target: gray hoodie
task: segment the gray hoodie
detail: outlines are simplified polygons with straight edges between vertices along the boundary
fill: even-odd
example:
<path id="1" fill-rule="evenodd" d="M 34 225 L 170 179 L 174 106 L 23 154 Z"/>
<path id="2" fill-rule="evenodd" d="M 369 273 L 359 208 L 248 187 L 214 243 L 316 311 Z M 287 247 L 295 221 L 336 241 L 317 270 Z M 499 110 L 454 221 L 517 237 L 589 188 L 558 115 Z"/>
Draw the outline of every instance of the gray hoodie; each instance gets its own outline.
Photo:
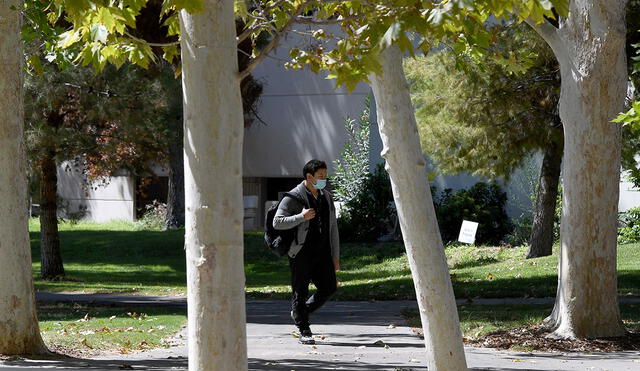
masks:
<path id="1" fill-rule="evenodd" d="M 294 239 L 288 254 L 293 259 L 303 247 L 309 227 L 309 221 L 304 219 L 302 212 L 302 208 L 309 208 L 310 203 L 307 196 L 306 188 L 303 181 L 290 191 L 290 193 L 305 201 L 305 205 L 301 205 L 297 200 L 285 196 L 281 202 L 275 215 L 273 221 L 273 227 L 278 230 L 290 229 L 297 226 L 297 239 Z M 330 235 L 331 254 L 333 259 L 339 259 L 339 252 L 340 248 L 336 214 L 332 198 L 329 192 L 325 190 L 319 193 L 326 198 L 330 207 L 329 223 L 330 225 L 329 231 Z"/>

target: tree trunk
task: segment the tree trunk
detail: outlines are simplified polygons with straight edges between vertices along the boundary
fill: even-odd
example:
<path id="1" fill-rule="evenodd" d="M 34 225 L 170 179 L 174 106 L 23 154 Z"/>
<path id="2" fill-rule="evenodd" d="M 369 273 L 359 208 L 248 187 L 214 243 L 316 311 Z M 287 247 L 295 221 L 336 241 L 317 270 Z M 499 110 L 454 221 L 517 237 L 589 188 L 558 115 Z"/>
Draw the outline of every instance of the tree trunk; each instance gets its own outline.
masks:
<path id="1" fill-rule="evenodd" d="M 382 156 L 386 161 L 386 168 L 389 173 L 401 228 L 414 282 L 424 333 L 425 344 L 427 352 L 427 366 L 429 370 L 453 371 L 467 369 L 455 300 L 428 182 L 425 159 L 421 149 L 413 108 L 411 103 L 409 89 L 402 67 L 402 54 L 397 46 L 392 46 L 381 53 L 382 76 L 372 76 L 372 85 L 376 101 L 379 129 L 383 144 Z"/>
<path id="2" fill-rule="evenodd" d="M 184 182 L 184 151 L 181 138 L 177 144 L 173 138 L 169 144 L 169 178 L 168 187 L 167 210 L 165 225 L 165 229 L 176 229 L 184 226 L 185 222 L 185 205 Z"/>
<path id="3" fill-rule="evenodd" d="M 22 0 L 1 1 L 0 8 L 0 168 L 0 193 L 3 197 L 0 207 L 0 303 L 0 354 L 38 354 L 47 352 L 40 335 L 36 312 L 31 263 L 31 255 L 28 225 L 26 162 L 23 144 L 23 80 L 22 69 L 23 51 L 20 33 Z"/>
<path id="4" fill-rule="evenodd" d="M 168 188 L 167 213 L 165 224 L 165 229 L 174 229 L 185 226 L 185 204 L 184 181 L 184 151 L 183 142 L 184 132 L 183 127 L 182 96 L 178 82 L 171 73 L 171 76 L 161 76 L 161 80 L 164 88 L 172 92 L 175 91 L 175 94 L 171 94 L 168 102 L 170 114 L 169 130 L 170 134 L 169 149 L 169 167 L 170 167 Z"/>
<path id="5" fill-rule="evenodd" d="M 44 150 L 44 157 L 41 161 L 40 166 L 41 177 L 40 186 L 40 195 L 41 199 L 40 210 L 41 250 L 41 278 L 50 280 L 59 279 L 65 275 L 60 247 L 57 212 L 58 207 L 57 198 L 57 168 L 55 158 L 55 151 L 51 149 Z"/>
<path id="6" fill-rule="evenodd" d="M 526 259 L 552 255 L 552 250 L 554 239 L 554 223 L 559 181 L 561 170 L 563 146 L 561 140 L 555 141 L 551 139 L 544 153 L 540 176 L 532 229 L 530 240 L 530 246 Z"/>
<path id="7" fill-rule="evenodd" d="M 205 10 L 198 14 L 180 13 L 185 129 L 184 137 L 186 222 L 185 231 L 185 244 L 187 259 L 189 368 L 193 371 L 220 370 L 247 370 L 246 330 L 244 285 L 243 246 L 242 161 L 243 115 L 238 75 L 234 6 L 233 0 L 204 0 Z"/>
<path id="8" fill-rule="evenodd" d="M 561 226 L 561 252 L 559 260 L 559 281 L 555 307 L 547 322 L 555 327 L 554 336 L 565 338 L 592 338 L 624 335 L 617 298 L 616 243 L 619 189 L 621 140 L 620 125 L 611 122 L 624 107 L 627 79 L 625 48 L 625 0 L 572 0 L 568 18 L 561 20 L 558 30 L 548 23 L 536 28 L 549 43 L 560 63 L 561 75 L 560 115 L 564 126 L 563 211 Z"/>

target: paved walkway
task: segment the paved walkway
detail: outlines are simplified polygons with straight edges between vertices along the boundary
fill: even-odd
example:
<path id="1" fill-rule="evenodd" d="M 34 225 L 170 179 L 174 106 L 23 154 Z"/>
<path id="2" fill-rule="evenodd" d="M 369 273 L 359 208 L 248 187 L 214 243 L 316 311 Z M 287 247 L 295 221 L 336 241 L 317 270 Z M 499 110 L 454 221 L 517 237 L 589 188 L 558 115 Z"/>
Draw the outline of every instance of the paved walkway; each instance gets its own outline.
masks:
<path id="1" fill-rule="evenodd" d="M 367 370 L 411 371 L 426 370 L 424 358 L 424 343 L 410 331 L 399 314 L 401 307 L 415 306 L 415 302 L 405 301 L 363 302 L 329 302 L 313 319 L 313 331 L 318 337 L 316 346 L 301 346 L 291 334 L 293 327 L 290 322 L 288 301 L 248 301 L 247 306 L 247 324 L 249 369 L 281 371 L 342 370 L 362 371 Z M 509 352 L 469 347 L 465 349 L 470 370 L 609 370 L 613 371 L 640 370 L 640 352 L 626 352 L 595 354 L 533 353 Z M 97 371 L 125 369 L 152 370 L 185 370 L 187 366 L 186 334 L 179 334 L 175 345 L 168 349 L 160 349 L 132 355 L 110 355 L 89 359 L 18 361 L 0 363 L 0 370 L 93 370 Z M 163 298 L 124 296 L 115 296 L 40 294 L 38 300 L 51 300 L 72 299 L 77 302 L 94 302 L 102 304 L 133 305 L 147 304 L 185 306 L 184 298 Z"/>

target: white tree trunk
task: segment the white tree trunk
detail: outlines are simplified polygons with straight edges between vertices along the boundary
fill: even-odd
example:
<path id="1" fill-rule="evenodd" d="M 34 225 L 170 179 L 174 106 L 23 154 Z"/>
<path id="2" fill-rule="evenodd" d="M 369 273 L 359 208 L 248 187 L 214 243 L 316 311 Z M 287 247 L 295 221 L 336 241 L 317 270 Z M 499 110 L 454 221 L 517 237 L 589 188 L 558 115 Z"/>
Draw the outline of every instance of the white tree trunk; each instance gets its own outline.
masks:
<path id="1" fill-rule="evenodd" d="M 22 69 L 23 51 L 20 31 L 22 14 L 18 11 L 10 10 L 11 5 L 21 10 L 23 1 L 13 0 L 0 0 L 0 193 L 3 197 L 0 207 L 0 354 L 38 354 L 47 352 L 40 335 L 36 312 L 32 272 L 30 242 L 28 232 L 28 200 L 26 176 L 26 163 L 23 142 L 23 80 Z"/>
<path id="2" fill-rule="evenodd" d="M 243 115 L 238 75 L 235 21 L 232 0 L 205 0 L 205 12 L 191 15 L 183 10 L 180 15 L 181 25 L 185 130 L 184 134 L 186 231 L 185 244 L 187 260 L 189 368 L 193 371 L 214 370 L 218 371 L 247 370 L 246 329 L 244 288 L 243 239 L 242 165 Z"/>
<path id="3" fill-rule="evenodd" d="M 402 54 L 397 46 L 393 46 L 382 52 L 380 60 L 383 72 L 382 76 L 372 76 L 371 80 L 376 102 L 379 129 L 384 148 L 381 154 L 386 161 L 386 168 L 390 176 L 394 198 L 415 287 L 424 333 L 425 344 L 427 352 L 427 366 L 430 371 L 454 371 L 467 369 L 456 304 L 442 242 L 438 227 L 426 170 L 426 162 L 421 149 L 414 112 L 410 98 L 409 88 L 404 75 Z"/>
<path id="4" fill-rule="evenodd" d="M 561 21 L 558 30 L 548 24 L 537 29 L 552 47 L 560 63 L 561 81 L 560 114 L 565 130 L 563 209 L 561 228 L 561 254 L 559 260 L 559 281 L 555 308 L 547 321 L 555 327 L 554 336 L 566 338 L 592 338 L 624 335 L 617 298 L 616 240 L 619 191 L 621 137 L 619 125 L 611 122 L 624 108 L 627 83 L 625 48 L 625 0 L 573 0 L 568 18 Z"/>

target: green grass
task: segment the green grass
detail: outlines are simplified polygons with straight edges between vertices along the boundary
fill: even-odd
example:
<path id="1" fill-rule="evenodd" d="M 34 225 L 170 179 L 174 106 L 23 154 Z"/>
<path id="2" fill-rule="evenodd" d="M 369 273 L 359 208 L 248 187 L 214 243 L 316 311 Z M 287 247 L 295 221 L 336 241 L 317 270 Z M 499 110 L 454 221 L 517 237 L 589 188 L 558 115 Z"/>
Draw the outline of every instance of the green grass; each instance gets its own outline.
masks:
<path id="1" fill-rule="evenodd" d="M 98 224 L 81 222 L 76 224 L 62 223 L 60 229 L 62 252 L 66 273 L 66 279 L 58 282 L 35 280 L 37 290 L 52 291 L 119 292 L 161 295 L 185 293 L 186 271 L 183 244 L 183 231 L 139 231 L 134 224 L 125 222 Z M 557 256 L 526 260 L 524 247 L 506 248 L 466 246 L 453 246 L 446 249 L 456 297 L 546 297 L 555 295 L 557 280 Z M 343 300 L 358 300 L 411 299 L 415 297 L 411 276 L 403 246 L 399 243 L 375 243 L 371 244 L 343 244 L 341 256 L 342 271 L 338 272 L 339 288 L 336 298 Z M 249 297 L 262 298 L 288 298 L 290 277 L 287 261 L 271 254 L 264 245 L 261 232 L 245 232 L 245 258 L 246 290 Z M 618 250 L 619 290 L 621 295 L 640 296 L 640 244 L 620 245 Z M 34 277 L 39 273 L 39 226 L 36 219 L 30 222 Z"/>
<path id="2" fill-rule="evenodd" d="M 543 305 L 524 305 L 496 306 L 469 305 L 458 307 L 458 311 L 461 329 L 465 338 L 474 339 L 488 334 L 495 331 L 499 331 L 539 324 L 551 313 L 552 307 Z M 640 306 L 633 304 L 622 304 L 620 307 L 623 320 L 628 331 L 637 333 L 640 332 Z M 421 325 L 419 314 L 416 309 L 405 309 L 401 312 L 407 320 L 408 326 L 420 329 Z"/>
<path id="3" fill-rule="evenodd" d="M 125 354 L 130 352 L 168 346 L 166 339 L 178 332 L 186 322 L 186 310 L 162 308 L 141 308 L 119 309 L 87 306 L 75 304 L 48 304 L 38 306 L 38 314 L 42 336 L 46 344 L 55 349 L 68 349 L 89 352 L 99 351 L 116 352 Z"/>

